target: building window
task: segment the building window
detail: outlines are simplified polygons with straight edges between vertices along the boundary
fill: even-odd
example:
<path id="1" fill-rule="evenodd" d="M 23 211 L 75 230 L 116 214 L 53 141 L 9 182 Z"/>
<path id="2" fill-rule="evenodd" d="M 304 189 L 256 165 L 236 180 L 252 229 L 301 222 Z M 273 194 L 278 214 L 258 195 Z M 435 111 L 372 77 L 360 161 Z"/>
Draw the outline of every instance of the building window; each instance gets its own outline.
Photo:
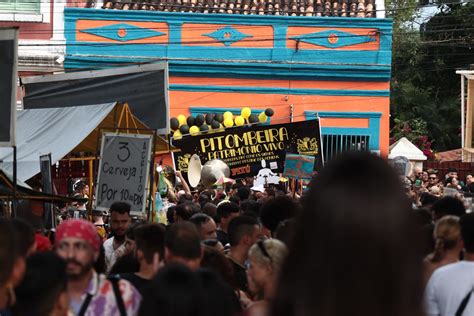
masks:
<path id="1" fill-rule="evenodd" d="M 0 13 L 40 13 L 41 5 L 41 0 L 0 0 Z"/>
<path id="2" fill-rule="evenodd" d="M 341 153 L 352 151 L 369 151 L 369 147 L 370 135 L 354 135 L 332 134 L 323 134 L 322 137 L 323 155 L 324 161 L 327 161 Z"/>
<path id="3" fill-rule="evenodd" d="M 349 127 L 335 127 L 325 126 L 321 127 L 322 144 L 324 161 L 328 161 L 337 154 L 348 151 L 370 151 L 376 153 L 380 152 L 379 144 L 380 140 L 380 121 L 382 113 L 378 112 L 327 112 L 305 111 L 305 115 L 306 119 L 327 118 L 365 118 L 369 120 L 367 128 Z"/>

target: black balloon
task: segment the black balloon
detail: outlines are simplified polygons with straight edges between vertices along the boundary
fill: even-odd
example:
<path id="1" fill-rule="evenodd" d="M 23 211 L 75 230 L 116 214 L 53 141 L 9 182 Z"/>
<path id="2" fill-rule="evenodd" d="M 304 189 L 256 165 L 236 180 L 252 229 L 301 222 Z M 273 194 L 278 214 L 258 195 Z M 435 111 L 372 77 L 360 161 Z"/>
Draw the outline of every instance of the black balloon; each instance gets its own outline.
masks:
<path id="1" fill-rule="evenodd" d="M 201 114 L 200 114 L 196 116 L 195 121 L 195 125 L 200 126 L 202 126 L 204 124 L 205 120 L 204 116 Z"/>
<path id="2" fill-rule="evenodd" d="M 205 132 L 209 131 L 209 126 L 207 125 L 201 125 L 200 127 L 200 131 L 203 132 Z"/>
<path id="3" fill-rule="evenodd" d="M 214 118 L 217 122 L 222 123 L 224 121 L 223 114 L 216 114 Z"/>
<path id="4" fill-rule="evenodd" d="M 212 120 L 211 127 L 214 129 L 218 129 L 220 127 L 220 123 L 218 121 L 214 120 L 213 122 Z"/>
<path id="5" fill-rule="evenodd" d="M 186 121 L 188 126 L 191 126 L 195 125 L 195 118 L 193 116 L 189 116 Z"/>
<path id="6" fill-rule="evenodd" d="M 174 117 L 170 119 L 170 126 L 172 130 L 177 130 L 179 126 L 179 122 L 177 118 Z"/>
<path id="7" fill-rule="evenodd" d="M 274 114 L 274 113 L 273 109 L 269 108 L 268 107 L 265 111 L 265 115 L 269 117 L 273 116 Z"/>
<path id="8" fill-rule="evenodd" d="M 179 130 L 180 130 L 181 134 L 188 134 L 189 132 L 189 126 L 187 125 L 182 125 Z"/>
<path id="9" fill-rule="evenodd" d="M 249 123 L 255 123 L 259 122 L 258 116 L 255 114 L 251 114 L 248 119 L 249 121 Z"/>
<path id="10" fill-rule="evenodd" d="M 206 115 L 205 120 L 207 125 L 211 125 L 212 121 L 214 120 L 215 114 L 209 113 L 207 114 Z"/>

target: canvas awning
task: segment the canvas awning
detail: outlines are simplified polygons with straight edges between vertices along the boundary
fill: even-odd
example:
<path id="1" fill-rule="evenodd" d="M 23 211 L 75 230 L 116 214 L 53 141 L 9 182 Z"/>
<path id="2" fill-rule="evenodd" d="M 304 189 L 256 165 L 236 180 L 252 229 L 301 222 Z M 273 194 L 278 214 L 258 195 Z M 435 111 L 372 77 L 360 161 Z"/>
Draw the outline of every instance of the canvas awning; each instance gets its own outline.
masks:
<path id="1" fill-rule="evenodd" d="M 39 156 L 50 153 L 53 164 L 60 160 L 70 153 L 82 151 L 89 152 L 96 152 L 97 148 L 98 134 L 101 128 L 108 128 L 121 127 L 122 124 L 117 124 L 120 114 L 127 105 L 114 103 L 110 103 L 84 106 L 56 108 L 33 109 L 18 111 L 16 127 L 17 159 L 17 175 L 18 179 L 25 181 L 40 172 Z M 13 174 L 13 150 L 9 148 L 0 148 L 0 168 Z M 169 147 L 167 143 L 161 138 L 157 137 L 155 148 L 155 152 L 167 152 Z M 133 127 L 127 132 L 134 133 Z M 142 122 L 140 128 L 146 128 Z"/>

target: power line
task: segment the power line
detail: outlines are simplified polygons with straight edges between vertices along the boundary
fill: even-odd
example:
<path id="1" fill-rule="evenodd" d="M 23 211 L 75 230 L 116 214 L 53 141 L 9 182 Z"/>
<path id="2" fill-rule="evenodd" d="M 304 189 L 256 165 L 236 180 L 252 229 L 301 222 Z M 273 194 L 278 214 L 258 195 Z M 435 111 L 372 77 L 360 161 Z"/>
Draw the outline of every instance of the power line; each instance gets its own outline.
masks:
<path id="1" fill-rule="evenodd" d="M 386 33 L 374 28 L 374 31 L 371 31 L 365 34 L 350 34 L 337 36 L 340 38 L 351 37 L 364 37 L 378 35 L 389 35 L 398 36 L 408 34 L 430 34 L 465 31 L 472 31 L 474 28 L 454 28 L 438 29 L 422 31 L 417 30 Z M 21 34 L 74 34 L 85 30 L 76 30 L 78 29 L 68 30 L 64 29 L 60 30 L 57 29 L 52 31 L 46 30 L 22 31 Z M 145 30 L 170 31 L 168 27 L 146 27 L 148 28 L 136 29 L 128 29 L 127 34 L 139 33 Z M 107 24 L 109 25 L 97 26 L 98 27 L 108 27 L 108 29 L 97 33 L 100 34 L 92 34 L 86 33 L 87 35 L 91 35 L 101 37 L 100 33 L 106 34 L 113 31 L 119 31 L 122 27 L 113 28 L 114 24 Z M 283 40 L 288 38 L 281 38 L 267 37 L 269 38 L 245 39 L 246 42 L 253 41 L 266 41 Z M 250 25 L 245 26 L 233 25 L 235 28 L 244 30 L 245 29 L 249 30 L 261 28 L 263 26 L 257 25 Z M 215 26 L 210 26 L 205 28 L 192 28 L 193 31 L 199 30 L 206 31 L 217 30 Z M 315 35 L 311 36 L 307 36 L 306 39 L 326 39 L 328 36 L 322 36 Z M 207 35 L 203 33 L 201 36 L 195 37 L 187 37 L 187 39 L 200 38 Z M 211 40 L 210 41 L 206 41 L 203 43 L 213 43 L 217 41 Z M 111 21 L 111 23 L 120 23 L 121 21 Z M 136 44 L 134 43 L 120 43 L 121 45 L 126 44 Z M 176 44 L 185 43 L 187 42 L 175 42 Z M 153 44 L 153 42 L 148 42 L 148 44 Z M 168 44 L 172 44 L 174 42 L 168 42 Z M 55 46 L 59 44 L 51 44 Z M 160 21 L 155 23 L 161 23 Z M 24 43 L 19 45 L 25 45 Z M 163 43 L 157 42 L 159 44 Z"/>
<path id="2" fill-rule="evenodd" d="M 108 65 L 111 66 L 115 66 L 119 64 L 123 66 L 129 65 L 133 65 L 146 64 L 161 61 L 173 61 L 173 58 L 151 58 L 147 60 L 142 62 L 135 62 L 123 63 L 119 62 L 115 63 L 102 63 L 97 67 L 93 67 L 90 69 L 97 69 L 102 68 L 99 66 L 104 66 Z M 440 71 L 452 69 L 459 69 L 459 67 L 446 67 L 438 66 L 440 67 L 424 69 L 426 71 Z M 201 59 L 194 59 L 190 58 L 185 61 L 204 61 Z M 471 59 L 471 56 L 466 56 L 466 64 L 468 64 Z M 392 63 L 391 65 L 387 65 L 387 67 L 401 65 L 405 65 L 403 64 Z M 68 55 L 72 57 L 76 56 L 79 57 L 84 57 L 80 55 Z M 275 63 L 270 61 L 265 63 L 269 64 Z M 425 62 L 421 64 L 430 64 L 430 62 Z M 290 68 L 292 64 L 286 63 Z M 86 70 L 83 68 L 76 68 L 80 70 Z M 363 65 L 357 64 L 353 66 L 361 66 Z M 97 57 L 103 57 L 105 56 L 97 55 Z M 421 63 L 415 63 L 419 65 Z M 337 64 L 340 65 L 345 65 L 343 64 Z M 93 57 L 92 55 L 88 57 Z M 298 63 L 293 63 L 296 64 Z"/>
<path id="3" fill-rule="evenodd" d="M 472 1 L 470 0 L 465 0 L 467 1 L 462 1 L 448 2 L 440 4 L 430 4 L 413 6 L 409 6 L 400 8 L 388 9 L 387 8 L 384 10 L 382 11 L 395 11 L 409 9 L 420 9 L 430 7 L 439 7 L 449 5 L 461 5 L 468 4 Z"/>
<path id="4" fill-rule="evenodd" d="M 224 62 L 220 59 L 215 60 L 211 59 L 187 58 L 152 57 L 148 57 L 144 56 L 143 59 L 145 63 L 156 61 L 161 61 L 165 60 L 170 61 L 193 61 Z M 301 57 L 302 62 L 297 61 L 292 63 L 275 61 L 261 60 L 254 60 L 258 63 L 275 64 L 289 64 L 287 65 L 296 64 L 310 64 L 308 63 L 304 63 L 305 59 L 312 59 L 312 56 L 308 56 L 305 58 Z M 66 56 L 73 57 L 95 57 L 106 58 L 109 56 L 100 55 L 88 55 L 86 56 L 78 54 L 66 54 Z M 466 58 L 473 56 L 467 53 L 446 53 L 441 56 L 443 57 L 458 56 L 462 56 L 466 55 Z M 426 53 L 422 54 L 418 54 L 414 57 L 438 57 L 434 56 L 435 51 L 431 51 L 434 55 Z M 322 61 L 327 60 L 332 60 L 335 58 L 331 56 L 317 58 Z M 334 65 L 334 63 L 326 63 L 324 64 L 315 62 L 310 65 Z M 250 62 L 247 60 L 243 60 L 241 61 L 232 61 L 236 64 Z M 252 54 L 253 58 L 265 57 L 268 55 L 260 55 Z M 356 66 L 364 66 L 364 64 L 350 64 Z M 118 56 L 114 58 L 127 58 L 125 56 Z M 371 59 L 374 57 L 366 56 L 365 59 Z M 110 65 L 114 65 L 117 63 L 110 63 Z M 371 64 L 367 66 L 375 66 Z M 113 58 L 113 55 L 108 57 Z M 119 64 L 120 62 L 118 59 L 117 61 Z M 344 64 L 338 63 L 342 66 Z M 206 50 L 204 48 L 200 50 Z M 386 66 L 389 67 L 388 63 Z"/>
<path id="5" fill-rule="evenodd" d="M 169 61 L 173 59 L 163 58 L 154 58 L 143 62 L 139 62 L 119 63 L 121 62 L 115 63 L 101 63 L 100 66 L 87 68 L 76 68 L 74 69 L 82 70 L 86 70 L 99 69 L 105 66 L 117 66 L 117 64 L 123 66 L 136 65 L 152 63 L 160 61 Z M 438 66 L 440 67 L 427 68 L 423 69 L 423 71 L 428 72 L 435 72 L 453 69 L 454 70 L 461 68 L 459 67 L 446 67 Z M 188 61 L 201 61 L 203 60 L 195 59 L 188 59 Z M 399 65 L 405 65 L 403 64 L 394 64 L 390 65 L 387 65 L 387 67 Z M 288 65 L 288 69 L 290 69 L 292 64 L 286 64 Z M 464 63 L 469 64 L 470 64 L 470 59 Z M 80 55 L 76 55 L 77 57 L 82 56 Z M 273 62 L 267 62 L 271 64 Z M 96 56 L 99 57 L 104 57 L 102 56 Z M 338 64 L 341 65 L 345 65 L 343 64 Z M 359 65 L 354 65 L 357 66 L 361 66 Z M 428 62 L 425 64 L 429 64 Z M 400 69 L 397 70 L 401 71 Z M 470 57 L 465 57 L 468 58 Z"/>
<path id="6" fill-rule="evenodd" d="M 217 9 L 232 10 L 232 9 L 220 7 L 221 6 L 208 6 L 200 4 L 196 5 L 178 4 L 158 2 L 122 1 L 107 1 L 107 0 L 103 3 L 113 2 L 123 4 L 143 4 L 148 5 L 168 7 L 187 8 L 200 8 Z M 468 4 L 472 1 L 468 0 L 463 1 L 458 1 L 448 2 L 436 4 L 436 3 L 420 5 L 410 6 L 405 6 L 389 8 L 381 9 L 377 9 L 372 11 L 392 11 L 404 9 L 418 9 L 430 7 L 439 7 L 449 5 L 459 5 Z M 73 4 L 79 4 L 83 5 L 85 1 L 67 0 L 55 0 L 56 3 Z M 33 0 L 31 1 L 21 1 L 21 3 L 40 3 L 41 0 Z M 296 1 L 296 6 L 299 7 L 306 2 L 304 0 Z M 235 9 L 234 10 L 238 11 L 242 11 L 245 9 Z M 286 3 L 287 6 L 291 3 Z M 253 4 L 254 3 L 250 3 L 249 6 Z M 286 4 L 282 4 L 283 7 Z M 88 9 L 94 9 L 93 7 Z M 287 11 L 291 12 L 290 9 Z"/>
<path id="7" fill-rule="evenodd" d="M 74 34 L 78 32 L 84 31 L 88 29 L 76 30 L 78 29 L 56 29 L 52 30 L 29 30 L 21 31 L 21 34 Z M 433 33 L 465 30 L 468 31 L 473 29 L 471 28 L 456 29 L 450 28 L 447 29 L 443 28 L 438 29 L 428 30 L 423 31 L 417 30 L 401 30 L 398 32 L 392 32 L 394 36 L 414 33 L 414 34 L 418 33 L 422 34 L 427 33 Z M 147 28 L 133 29 L 128 29 L 127 33 L 139 33 L 144 30 L 169 31 L 169 27 L 145 27 Z M 254 25 L 241 25 L 232 24 L 233 27 L 239 30 L 251 30 L 261 28 L 266 26 Z M 210 26 L 208 27 L 195 27 L 190 30 L 194 31 L 207 31 L 216 30 L 216 26 Z M 104 33 L 112 31 L 117 31 L 123 27 L 113 28 L 114 24 L 106 24 L 108 25 L 96 26 L 96 28 L 103 27 L 108 27 L 108 30 L 103 30 Z M 350 34 L 339 37 L 348 37 L 367 36 L 367 34 Z M 473 24 L 468 22 L 456 24 L 456 26 L 472 26 Z M 110 20 L 105 22 L 120 24 L 123 21 Z M 444 24 L 444 26 L 453 26 L 453 24 Z M 380 31 L 379 31 L 378 32 L 384 35 L 389 35 Z M 158 21 L 153 23 L 166 23 Z M 374 33 L 378 29 L 374 27 Z M 193 39 L 198 37 L 189 37 Z M 318 38 L 317 36 L 310 38 Z M 438 27 L 442 25 L 435 25 Z M 267 38 L 270 40 L 274 38 Z M 325 27 L 329 29 L 331 27 Z"/>
<path id="8" fill-rule="evenodd" d="M 211 44 L 219 43 L 220 41 L 213 39 L 208 40 L 194 41 L 160 42 L 162 41 L 150 41 L 141 43 L 119 42 L 84 42 L 66 43 L 66 45 L 73 46 L 101 46 L 99 47 L 117 45 L 121 46 L 124 45 L 151 45 L 155 44 L 160 45 L 173 45 L 171 44 L 182 45 Z M 297 42 L 304 42 L 309 39 L 327 39 L 327 36 L 321 36 L 316 35 L 312 36 L 307 36 L 301 39 L 281 38 L 276 38 L 270 37 L 266 38 L 246 39 L 242 41 L 247 43 L 252 42 L 281 41 L 286 40 L 291 40 L 295 41 L 295 46 Z M 374 31 L 366 34 L 357 34 L 341 35 L 337 38 L 371 37 L 378 35 L 384 36 L 388 34 L 382 32 L 378 32 Z M 51 43 L 44 43 L 36 44 L 22 43 L 18 45 L 25 47 L 32 46 L 36 47 L 49 46 L 53 47 L 58 46 L 62 47 L 65 44 Z M 443 30 L 438 30 L 428 32 L 433 34 L 450 32 L 455 31 L 461 31 L 458 29 L 447 29 Z M 462 30 L 463 31 L 469 31 L 474 30 L 474 28 L 467 28 Z M 112 31 L 115 29 L 109 29 L 103 33 Z M 93 34 L 91 35 L 100 37 L 102 36 Z M 407 32 L 404 34 L 409 34 L 414 32 Z M 122 28 L 117 27 L 117 31 Z M 207 36 L 203 34 L 201 37 Z M 314 44 L 320 46 L 320 45 Z"/>
<path id="9" fill-rule="evenodd" d="M 465 17 L 474 17 L 474 14 L 461 14 L 457 15 L 437 15 L 426 17 L 427 20 L 435 20 L 446 19 L 450 19 L 457 18 L 457 19 Z"/>

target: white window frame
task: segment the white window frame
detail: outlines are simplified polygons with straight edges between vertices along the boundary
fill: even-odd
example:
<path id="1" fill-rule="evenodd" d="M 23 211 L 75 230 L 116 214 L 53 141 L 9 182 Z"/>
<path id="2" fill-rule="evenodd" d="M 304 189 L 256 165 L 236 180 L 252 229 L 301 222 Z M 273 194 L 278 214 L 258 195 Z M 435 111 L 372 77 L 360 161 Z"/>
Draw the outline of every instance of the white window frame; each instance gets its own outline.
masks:
<path id="1" fill-rule="evenodd" d="M 11 12 L 0 12 L 0 21 L 19 22 L 31 22 L 50 23 L 51 10 L 50 8 L 51 0 L 41 0 L 40 7 L 40 13 L 35 12 L 27 13 L 23 12 L 19 13 Z"/>

